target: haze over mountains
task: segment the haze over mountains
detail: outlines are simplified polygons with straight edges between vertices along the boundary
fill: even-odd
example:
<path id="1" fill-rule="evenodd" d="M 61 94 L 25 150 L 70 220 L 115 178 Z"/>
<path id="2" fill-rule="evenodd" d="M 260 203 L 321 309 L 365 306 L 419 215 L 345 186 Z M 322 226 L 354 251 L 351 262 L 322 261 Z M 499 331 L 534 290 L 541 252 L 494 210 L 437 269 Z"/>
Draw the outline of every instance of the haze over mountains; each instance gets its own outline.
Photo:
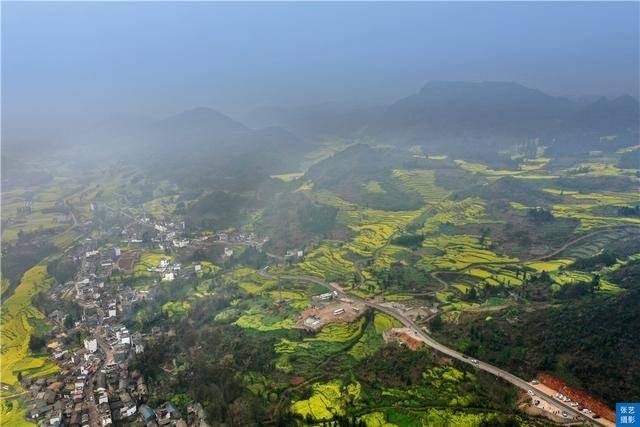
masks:
<path id="1" fill-rule="evenodd" d="M 494 149 L 537 138 L 558 144 L 580 144 L 582 148 L 596 146 L 603 136 L 615 135 L 622 141 L 637 138 L 639 125 L 639 101 L 628 95 L 612 99 L 601 98 L 588 104 L 550 95 L 512 82 L 453 82 L 431 81 L 415 93 L 386 106 L 360 108 L 329 103 L 314 106 L 261 108 L 251 111 L 240 120 L 235 120 L 216 110 L 198 107 L 161 120 L 129 119 L 102 123 L 90 131 L 67 136 L 59 142 L 63 145 L 70 143 L 135 152 L 143 150 L 153 156 L 176 156 L 176 147 L 180 147 L 180 156 L 192 157 L 190 153 L 199 159 L 208 154 L 237 154 L 258 148 L 267 151 L 299 152 L 308 149 L 305 145 L 330 138 L 350 139 L 377 144 L 421 145 L 436 151 L 454 150 L 471 142 L 465 149 Z M 21 142 L 5 137 L 5 147 Z"/>
<path id="2" fill-rule="evenodd" d="M 298 109 L 262 109 L 247 116 L 249 123 L 289 127 L 308 133 L 316 133 L 321 123 L 325 124 L 324 131 L 340 129 L 354 136 L 368 137 L 380 142 L 430 144 L 504 139 L 507 143 L 519 138 L 552 137 L 560 135 L 606 132 L 637 132 L 639 111 L 637 100 L 629 95 L 610 100 L 603 98 L 585 106 L 578 102 L 564 98 L 547 95 L 541 91 L 510 82 L 450 82 L 434 81 L 428 83 L 417 93 L 401 99 L 390 105 L 374 109 L 351 109 L 339 115 L 331 113 L 330 108 L 314 107 Z"/>

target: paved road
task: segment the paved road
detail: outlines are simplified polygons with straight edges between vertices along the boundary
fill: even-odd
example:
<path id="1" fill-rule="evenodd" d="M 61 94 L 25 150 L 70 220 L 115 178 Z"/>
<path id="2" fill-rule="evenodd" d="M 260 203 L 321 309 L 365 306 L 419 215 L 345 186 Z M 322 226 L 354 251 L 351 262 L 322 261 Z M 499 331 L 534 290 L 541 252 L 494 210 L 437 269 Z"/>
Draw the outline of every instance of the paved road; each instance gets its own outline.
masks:
<path id="1" fill-rule="evenodd" d="M 104 335 L 102 326 L 97 326 L 95 330 L 95 335 L 97 343 L 100 348 L 105 355 L 105 363 L 108 365 L 114 363 L 115 359 L 113 350 L 109 344 L 104 340 Z"/>
<path id="2" fill-rule="evenodd" d="M 348 298 L 363 303 L 369 307 L 384 313 L 398 320 L 406 327 L 411 329 L 415 335 L 423 340 L 425 344 L 441 353 L 482 370 L 502 379 L 521 389 L 527 391 L 532 389 L 531 385 L 526 381 L 510 373 L 490 364 L 480 361 L 475 364 L 471 362 L 471 358 L 459 352 L 440 343 L 427 334 L 412 320 L 396 309 L 386 306 L 345 293 L 343 289 L 335 284 L 329 283 L 316 277 L 303 275 L 297 276 L 288 275 L 274 276 L 268 273 L 264 270 L 259 270 L 258 274 L 263 277 L 271 279 L 296 280 L 308 282 L 320 285 L 337 292 L 340 297 Z M 536 389 L 536 396 L 577 417 L 586 417 L 582 413 L 570 406 Z M 598 426 L 606 426 L 602 422 L 589 418 L 586 422 L 591 425 Z"/>
<path id="3" fill-rule="evenodd" d="M 101 425 L 99 417 L 99 413 L 97 408 L 97 404 L 94 397 L 94 375 L 92 374 L 87 379 L 88 383 L 85 394 L 84 401 L 86 403 L 89 415 L 90 426 L 97 427 Z"/>
<path id="4" fill-rule="evenodd" d="M 617 225 L 619 226 L 604 227 L 595 231 L 589 233 L 572 240 L 566 243 L 559 248 L 543 256 L 537 257 L 528 261 L 540 261 L 548 259 L 560 253 L 568 248 L 578 242 L 594 236 L 595 235 L 604 233 L 616 229 L 621 229 L 637 231 L 640 230 L 639 226 L 629 225 Z"/>

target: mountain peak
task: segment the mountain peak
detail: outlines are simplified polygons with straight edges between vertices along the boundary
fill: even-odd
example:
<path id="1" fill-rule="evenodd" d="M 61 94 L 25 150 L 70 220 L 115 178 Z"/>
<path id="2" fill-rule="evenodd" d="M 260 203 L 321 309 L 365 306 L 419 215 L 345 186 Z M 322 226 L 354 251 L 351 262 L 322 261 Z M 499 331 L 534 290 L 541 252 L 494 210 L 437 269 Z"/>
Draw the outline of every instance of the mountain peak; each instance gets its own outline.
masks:
<path id="1" fill-rule="evenodd" d="M 242 132 L 249 129 L 241 123 L 218 111 L 207 107 L 196 107 L 179 113 L 160 121 L 161 125 L 173 128 L 205 129 L 218 132 Z"/>

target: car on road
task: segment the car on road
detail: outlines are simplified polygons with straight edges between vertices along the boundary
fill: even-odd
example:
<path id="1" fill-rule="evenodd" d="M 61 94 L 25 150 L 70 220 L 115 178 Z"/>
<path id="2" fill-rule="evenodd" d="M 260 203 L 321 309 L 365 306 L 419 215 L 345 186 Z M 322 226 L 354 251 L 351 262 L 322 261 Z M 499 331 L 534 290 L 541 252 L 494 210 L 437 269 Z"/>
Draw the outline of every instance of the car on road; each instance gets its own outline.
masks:
<path id="1" fill-rule="evenodd" d="M 562 415 L 564 418 L 568 418 L 568 414 L 565 410 L 564 412 L 563 410 Z"/>
<path id="2" fill-rule="evenodd" d="M 470 362 L 476 365 L 480 364 L 478 363 L 480 362 L 476 359 L 470 359 Z"/>
<path id="3" fill-rule="evenodd" d="M 534 396 L 536 394 L 532 391 L 534 390 L 529 389 L 527 392 L 530 396 Z"/>
<path id="4" fill-rule="evenodd" d="M 534 381 L 533 379 L 530 383 L 533 385 L 538 385 L 539 383 L 539 381 L 534 379 Z"/>

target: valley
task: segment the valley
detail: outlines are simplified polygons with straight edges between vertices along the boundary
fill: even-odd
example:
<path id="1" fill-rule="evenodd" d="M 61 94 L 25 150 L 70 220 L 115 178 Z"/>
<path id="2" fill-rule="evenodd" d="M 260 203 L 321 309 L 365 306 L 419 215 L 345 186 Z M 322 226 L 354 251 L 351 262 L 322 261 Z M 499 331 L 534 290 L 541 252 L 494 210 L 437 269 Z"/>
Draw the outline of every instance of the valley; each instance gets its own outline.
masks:
<path id="1" fill-rule="evenodd" d="M 253 176 L 240 169 L 241 180 L 222 181 L 216 173 L 193 187 L 192 173 L 162 175 L 157 168 L 123 163 L 70 169 L 43 159 L 31 164 L 59 178 L 27 186 L 15 184 L 3 192 L 2 425 L 86 418 L 91 425 L 166 418 L 173 423 L 204 420 L 208 423 L 291 425 L 482 425 L 613 424 L 606 409 L 619 400 L 640 397 L 637 359 L 618 359 L 639 349 L 623 336 L 640 318 L 619 308 L 625 326 L 609 319 L 612 308 L 637 303 L 640 220 L 638 216 L 640 171 L 622 164 L 623 150 L 554 157 L 543 143 L 527 143 L 526 154 L 497 154 L 487 163 L 460 158 L 454 153 L 423 153 L 421 147 L 392 147 L 357 142 L 339 147 L 309 147 L 310 152 L 335 150 L 311 163 L 303 152 L 297 168 L 253 170 Z M 545 374 L 591 397 L 575 402 L 561 400 Z M 605 321 L 612 326 L 605 332 L 598 325 Z"/>

